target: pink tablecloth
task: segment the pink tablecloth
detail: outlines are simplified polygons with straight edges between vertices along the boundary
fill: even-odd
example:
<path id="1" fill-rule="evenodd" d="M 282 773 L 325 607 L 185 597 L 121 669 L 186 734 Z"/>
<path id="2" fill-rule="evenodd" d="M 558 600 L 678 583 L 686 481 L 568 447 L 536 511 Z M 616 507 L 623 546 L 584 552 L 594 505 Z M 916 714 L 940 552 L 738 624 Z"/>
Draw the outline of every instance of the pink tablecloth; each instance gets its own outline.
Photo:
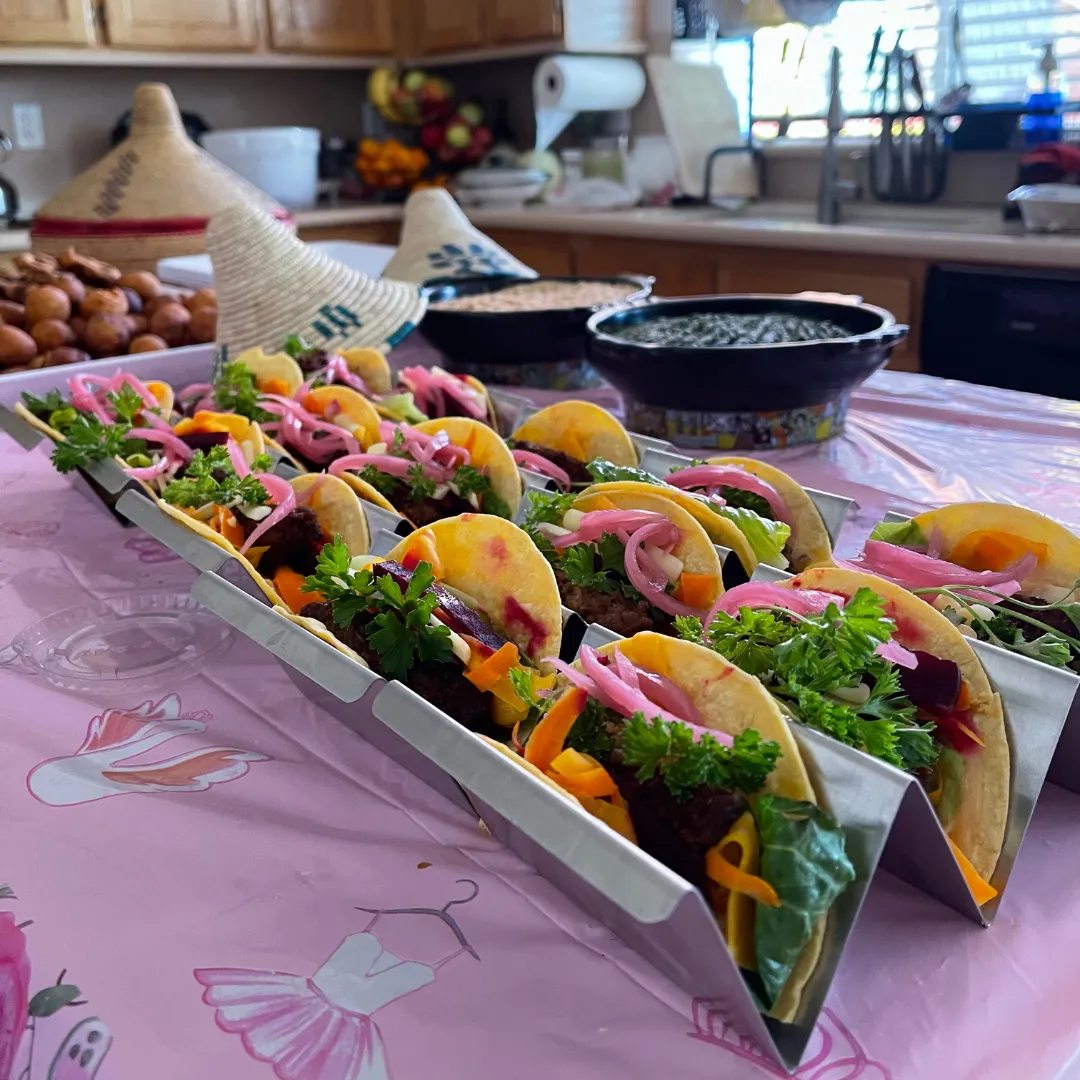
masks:
<path id="1" fill-rule="evenodd" d="M 52 689 L 14 666 L 1 669 L 0 876 L 18 898 L 0 901 L 0 1080 L 120 1080 L 459 1080 L 502 1076 L 526 1080 L 678 1077 L 746 1080 L 775 1074 L 731 1034 L 707 1002 L 691 1001 L 450 805 L 300 697 L 270 656 L 241 639 L 197 677 L 163 684 L 150 694 L 87 701 Z M 994 929 L 982 931 L 884 874 L 875 882 L 800 1076 L 806 1080 L 1015 1080 L 1078 1076 L 1080 972 L 1080 801 L 1052 787 L 1044 792 Z M 820 449 L 790 453 L 786 462 L 804 479 L 824 486 L 855 485 L 882 505 L 901 495 L 922 502 L 982 496 L 1032 502 L 1076 526 L 1080 519 L 1080 457 L 1075 450 L 1077 417 L 1059 404 L 886 375 L 861 396 L 847 436 Z M 186 589 L 192 573 L 156 543 L 119 525 L 52 471 L 42 450 L 25 453 L 4 439 L 0 449 L 0 644 L 51 611 L 133 590 Z M 25 1015 L 23 934 L 35 993 L 58 980 L 79 987 L 79 1001 L 35 1022 L 10 1060 L 11 1029 Z M 390 914 L 364 909 L 426 908 L 437 914 Z"/>

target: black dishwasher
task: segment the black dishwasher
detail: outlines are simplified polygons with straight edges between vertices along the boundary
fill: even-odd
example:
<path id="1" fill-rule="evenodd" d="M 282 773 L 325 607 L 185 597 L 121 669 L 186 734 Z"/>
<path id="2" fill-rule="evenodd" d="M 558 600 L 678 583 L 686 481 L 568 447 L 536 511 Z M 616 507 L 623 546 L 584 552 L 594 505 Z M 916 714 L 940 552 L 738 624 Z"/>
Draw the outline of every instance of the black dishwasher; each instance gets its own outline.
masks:
<path id="1" fill-rule="evenodd" d="M 1045 394 L 1070 399 L 1080 399 L 1080 275 L 1075 273 L 937 265 L 931 267 L 927 276 L 920 350 L 922 372 L 986 385 Z"/>

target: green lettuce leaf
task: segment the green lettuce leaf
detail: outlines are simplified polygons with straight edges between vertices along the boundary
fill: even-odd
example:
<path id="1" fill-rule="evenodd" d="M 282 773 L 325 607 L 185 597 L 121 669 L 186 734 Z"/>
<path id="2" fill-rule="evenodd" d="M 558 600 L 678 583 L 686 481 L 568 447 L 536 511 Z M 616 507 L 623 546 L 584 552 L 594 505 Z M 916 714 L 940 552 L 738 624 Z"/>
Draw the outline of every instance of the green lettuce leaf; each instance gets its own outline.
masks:
<path id="1" fill-rule="evenodd" d="M 429 418 L 415 406 L 414 398 L 412 392 L 403 392 L 385 396 L 378 403 L 396 420 L 414 424 L 424 421 Z"/>
<path id="2" fill-rule="evenodd" d="M 755 946 L 758 969 L 770 1006 L 775 1003 L 810 937 L 816 920 L 825 914 L 847 885 L 855 879 L 855 870 L 845 851 L 845 833 L 829 815 L 811 803 L 764 794 L 755 800 L 754 812 L 761 840 L 760 876 L 774 887 L 782 904 L 775 908 L 758 903 L 755 917 Z"/>
<path id="3" fill-rule="evenodd" d="M 902 522 L 880 522 L 871 533 L 870 539 L 901 546 L 916 548 L 926 548 L 929 542 L 918 525 L 913 519 Z"/>
<path id="4" fill-rule="evenodd" d="M 790 536 L 791 530 L 790 526 L 782 522 L 765 518 L 751 510 L 734 506 L 714 506 L 710 508 L 719 515 L 733 522 L 747 540 L 758 561 L 784 570 L 789 565 L 783 554 L 783 550 Z"/>
<path id="5" fill-rule="evenodd" d="M 597 458 L 587 464 L 587 470 L 596 482 L 641 482 L 649 484 L 664 484 L 661 479 L 648 471 L 634 466 L 617 465 L 603 458 Z"/>

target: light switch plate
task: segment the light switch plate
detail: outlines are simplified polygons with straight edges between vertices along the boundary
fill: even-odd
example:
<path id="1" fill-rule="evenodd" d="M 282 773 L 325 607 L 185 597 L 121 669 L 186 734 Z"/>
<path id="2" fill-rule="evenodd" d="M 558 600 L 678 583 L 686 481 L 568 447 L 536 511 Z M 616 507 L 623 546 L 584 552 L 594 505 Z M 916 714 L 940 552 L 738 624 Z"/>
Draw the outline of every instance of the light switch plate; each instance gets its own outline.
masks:
<path id="1" fill-rule="evenodd" d="M 35 102 L 16 102 L 13 106 L 15 144 L 17 148 L 27 150 L 43 149 L 45 145 L 42 110 L 41 105 Z"/>

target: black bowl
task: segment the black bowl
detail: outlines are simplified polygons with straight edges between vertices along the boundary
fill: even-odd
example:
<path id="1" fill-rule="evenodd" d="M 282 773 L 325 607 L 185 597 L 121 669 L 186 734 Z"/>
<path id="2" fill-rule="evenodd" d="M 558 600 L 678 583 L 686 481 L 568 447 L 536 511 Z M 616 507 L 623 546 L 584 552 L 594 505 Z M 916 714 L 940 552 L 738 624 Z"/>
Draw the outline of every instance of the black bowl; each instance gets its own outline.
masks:
<path id="1" fill-rule="evenodd" d="M 542 277 L 537 279 L 497 276 L 437 280 L 426 285 L 429 306 L 420 327 L 422 334 L 446 356 L 449 371 L 473 375 L 486 382 L 572 390 L 601 383 L 586 364 L 586 324 L 594 314 L 612 309 L 610 305 L 534 311 L 476 312 L 436 309 L 434 305 L 458 297 L 488 293 L 533 281 L 600 282 L 626 284 L 636 287 L 624 302 L 635 302 L 649 297 L 654 278 L 629 275 L 610 277 Z"/>
<path id="2" fill-rule="evenodd" d="M 732 295 L 661 301 L 597 313 L 588 322 L 588 361 L 627 397 L 630 426 L 639 431 L 692 446 L 744 448 L 765 448 L 817 441 L 840 429 L 851 392 L 886 362 L 892 350 L 909 332 L 887 311 L 870 305 L 834 303 L 790 296 Z M 850 332 L 848 337 L 801 342 L 696 348 L 641 344 L 617 337 L 618 329 L 665 317 L 705 312 L 749 314 L 783 313 L 830 321 Z"/>

